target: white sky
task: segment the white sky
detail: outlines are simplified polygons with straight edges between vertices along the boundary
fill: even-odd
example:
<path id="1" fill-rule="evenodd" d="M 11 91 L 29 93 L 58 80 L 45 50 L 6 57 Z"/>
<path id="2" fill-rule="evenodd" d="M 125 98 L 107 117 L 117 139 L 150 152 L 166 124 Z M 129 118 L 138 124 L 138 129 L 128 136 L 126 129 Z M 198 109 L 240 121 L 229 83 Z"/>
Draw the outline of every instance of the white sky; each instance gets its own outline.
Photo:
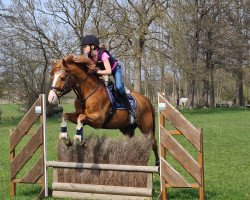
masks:
<path id="1" fill-rule="evenodd" d="M 5 5 L 9 5 L 11 1 L 12 0 L 1 0 Z"/>

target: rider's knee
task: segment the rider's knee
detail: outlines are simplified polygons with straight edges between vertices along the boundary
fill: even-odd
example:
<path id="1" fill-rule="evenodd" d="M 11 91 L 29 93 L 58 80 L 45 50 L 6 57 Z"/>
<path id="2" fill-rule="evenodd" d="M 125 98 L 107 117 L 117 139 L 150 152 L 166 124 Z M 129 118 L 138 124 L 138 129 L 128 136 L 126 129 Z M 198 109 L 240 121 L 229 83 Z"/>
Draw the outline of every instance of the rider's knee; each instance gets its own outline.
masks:
<path id="1" fill-rule="evenodd" d="M 125 90 L 123 86 L 116 86 L 116 88 L 119 94 L 121 94 L 125 93 Z"/>

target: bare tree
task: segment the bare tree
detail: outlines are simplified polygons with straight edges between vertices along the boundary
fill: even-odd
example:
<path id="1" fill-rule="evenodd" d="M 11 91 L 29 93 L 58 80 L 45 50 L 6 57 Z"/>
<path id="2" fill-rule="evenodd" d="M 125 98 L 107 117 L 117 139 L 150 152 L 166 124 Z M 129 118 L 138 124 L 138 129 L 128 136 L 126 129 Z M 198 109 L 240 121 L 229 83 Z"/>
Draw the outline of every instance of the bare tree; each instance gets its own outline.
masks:
<path id="1" fill-rule="evenodd" d="M 141 90 L 141 83 L 142 65 L 143 53 L 145 49 L 145 44 L 147 40 L 150 36 L 150 27 L 155 20 L 161 15 L 160 9 L 162 4 L 166 3 L 166 1 L 145 1 L 143 0 L 134 2 L 129 0 L 127 3 L 114 0 L 114 5 L 119 9 L 123 11 L 124 15 L 123 20 L 124 18 L 124 23 L 122 27 L 119 25 L 120 29 L 119 30 L 122 35 L 123 32 L 123 37 L 125 37 L 129 44 L 132 51 L 133 57 L 135 61 L 134 68 L 134 89 L 140 92 Z"/>
<path id="2" fill-rule="evenodd" d="M 250 8 L 249 6 L 249 2 L 245 0 L 235 1 L 237 0 L 230 0 L 226 6 L 225 12 L 227 17 L 228 24 L 227 47 L 228 56 L 227 60 L 230 62 L 228 64 L 232 73 L 234 74 L 236 81 L 236 105 L 240 106 L 244 106 L 243 82 L 244 74 L 244 68 L 248 66 L 249 68 L 249 50 L 248 52 L 249 46 L 249 12 Z"/>
<path id="3" fill-rule="evenodd" d="M 80 46 L 80 40 L 84 35 L 86 32 L 88 20 L 89 19 L 94 8 L 94 0 L 48 0 L 46 4 L 45 4 L 47 9 L 46 10 L 42 9 L 39 9 L 39 11 L 45 14 L 49 17 L 54 18 L 56 22 L 62 26 L 62 29 L 58 29 L 66 34 L 65 33 L 70 37 L 69 40 L 73 40 L 76 41 L 68 51 L 73 52 L 77 51 L 75 50 L 81 51 Z M 67 44 L 68 40 L 64 40 L 65 44 Z"/>
<path id="4" fill-rule="evenodd" d="M 98 1 L 76 0 L 14 0 L 9 7 L 0 2 L 0 21 L 3 28 L 0 29 L 0 42 L 2 47 L 0 51 L 1 61 L 0 61 L 2 80 L 7 83 L 4 90 L 8 89 L 10 94 L 16 94 L 20 99 L 31 103 L 36 96 L 48 90 L 48 73 L 51 61 L 57 58 L 61 58 L 67 54 L 80 52 L 79 40 L 86 34 L 95 34 L 119 60 L 125 67 L 123 68 L 126 84 L 145 94 L 154 102 L 156 93 L 160 91 L 175 99 L 186 94 L 190 101 L 190 107 L 196 107 L 198 104 L 213 107 L 218 100 L 225 98 L 232 98 L 235 89 L 237 104 L 243 106 L 244 96 L 244 84 L 248 87 L 247 77 L 249 66 L 249 41 L 248 21 L 249 5 L 246 0 L 212 1 L 187 0 L 173 1 L 166 0 L 148 1 L 142 0 L 134 1 L 102 0 Z M 237 84 L 232 85 L 233 78 Z"/>
<path id="5" fill-rule="evenodd" d="M 79 50 L 79 38 L 83 35 L 84 25 L 85 25 L 90 12 L 91 4 L 82 1 L 50 1 L 46 2 L 38 0 L 34 1 L 25 0 L 23 1 L 13 1 L 10 7 L 6 7 L 2 6 L 0 16 L 4 23 L 5 30 L 1 30 L 0 37 L 2 37 L 1 43 L 5 48 L 0 49 L 3 56 L 1 65 L 4 67 L 5 74 L 8 74 L 8 77 L 12 77 L 12 88 L 15 88 L 15 92 L 22 102 L 26 102 L 27 106 L 31 105 L 40 93 L 47 93 L 48 89 L 48 68 L 54 59 L 63 57 L 64 54 L 73 53 Z M 82 13 L 83 12 L 82 16 L 77 13 Z"/>
<path id="6" fill-rule="evenodd" d="M 40 93 L 44 93 L 47 91 L 48 73 L 48 68 L 51 58 L 52 52 L 61 55 L 61 51 L 58 49 L 58 45 L 51 39 L 56 35 L 53 28 L 49 26 L 48 18 L 47 20 L 41 16 L 38 17 L 37 9 L 40 5 L 39 2 L 30 1 L 26 0 L 27 1 L 14 1 L 10 7 L 1 10 L 1 17 L 4 23 L 5 30 L 1 30 L 0 35 L 4 39 L 0 41 L 5 48 L 0 49 L 3 56 L 1 65 L 5 67 L 5 73 L 12 77 L 12 85 L 16 92 L 19 93 L 19 99 L 22 101 L 27 102 L 27 106 L 31 105 Z"/>

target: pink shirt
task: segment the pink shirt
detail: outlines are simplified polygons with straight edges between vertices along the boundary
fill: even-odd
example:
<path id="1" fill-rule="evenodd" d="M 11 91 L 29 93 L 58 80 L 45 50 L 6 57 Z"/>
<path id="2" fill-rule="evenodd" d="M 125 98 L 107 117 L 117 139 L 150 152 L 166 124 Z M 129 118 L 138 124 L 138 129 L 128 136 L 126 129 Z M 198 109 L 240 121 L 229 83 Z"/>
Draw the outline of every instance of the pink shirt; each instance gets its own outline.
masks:
<path id="1" fill-rule="evenodd" d="M 110 56 L 105 52 L 103 52 L 101 59 L 103 61 L 107 59 L 109 59 Z"/>
<path id="2" fill-rule="evenodd" d="M 106 61 L 105 60 L 110 58 L 109 54 L 105 52 L 103 52 L 101 58 L 102 62 Z M 114 62 L 113 66 L 111 66 L 111 69 L 112 71 L 115 70 L 118 62 L 116 62 L 118 61 Z M 96 62 L 97 60 L 97 58 L 94 58 L 93 61 Z M 97 56 L 98 58 L 98 55 Z"/>

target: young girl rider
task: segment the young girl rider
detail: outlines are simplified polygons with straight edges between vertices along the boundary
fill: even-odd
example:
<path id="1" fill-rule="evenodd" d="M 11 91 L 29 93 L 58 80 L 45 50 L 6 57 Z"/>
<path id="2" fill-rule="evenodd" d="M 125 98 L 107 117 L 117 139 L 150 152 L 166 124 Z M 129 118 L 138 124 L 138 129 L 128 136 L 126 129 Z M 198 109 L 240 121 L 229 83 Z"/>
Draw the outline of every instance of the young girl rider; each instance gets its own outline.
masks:
<path id="1" fill-rule="evenodd" d="M 105 49 L 101 49 L 99 46 L 99 40 L 96 36 L 92 35 L 87 35 L 81 39 L 81 46 L 83 49 L 84 54 L 86 55 L 95 62 L 98 68 L 97 73 L 101 75 L 113 75 L 113 76 L 115 80 L 115 85 L 117 90 L 119 94 L 122 98 L 122 100 L 126 108 L 129 113 L 129 120 L 132 125 L 134 123 L 136 119 L 136 115 L 135 111 L 131 106 L 128 99 L 127 95 L 125 91 L 124 85 L 122 77 L 122 70 L 121 66 L 115 58 Z M 82 62 L 81 56 L 74 56 L 73 60 L 75 61 L 73 62 Z"/>

